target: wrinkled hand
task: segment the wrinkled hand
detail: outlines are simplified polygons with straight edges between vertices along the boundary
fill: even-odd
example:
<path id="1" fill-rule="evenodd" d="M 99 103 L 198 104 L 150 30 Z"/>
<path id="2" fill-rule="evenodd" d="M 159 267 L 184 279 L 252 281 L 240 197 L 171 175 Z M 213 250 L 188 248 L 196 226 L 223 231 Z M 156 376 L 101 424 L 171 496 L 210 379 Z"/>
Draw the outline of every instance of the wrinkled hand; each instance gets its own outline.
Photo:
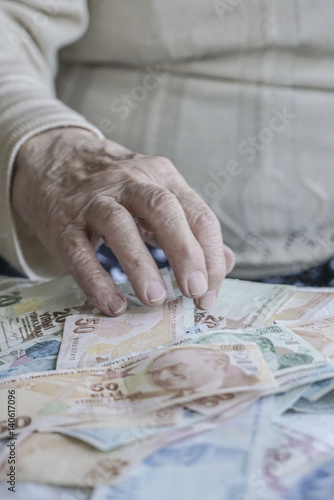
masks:
<path id="1" fill-rule="evenodd" d="M 130 280 L 137 295 L 145 304 L 154 306 L 163 303 L 167 294 L 164 282 L 156 265 L 143 240 L 163 249 L 174 271 L 181 291 L 186 296 L 194 299 L 198 307 L 206 309 L 212 306 L 225 275 L 234 267 L 234 253 L 223 244 L 219 221 L 202 200 L 188 185 L 169 160 L 162 157 L 150 157 L 136 154 L 109 140 L 99 138 L 90 131 L 74 127 L 53 129 L 31 138 L 21 147 L 16 159 L 12 193 L 14 208 L 38 236 L 42 243 L 61 261 L 96 307 L 109 316 L 121 314 L 126 309 L 126 298 L 97 260 L 94 249 L 104 241 L 112 249 Z"/>

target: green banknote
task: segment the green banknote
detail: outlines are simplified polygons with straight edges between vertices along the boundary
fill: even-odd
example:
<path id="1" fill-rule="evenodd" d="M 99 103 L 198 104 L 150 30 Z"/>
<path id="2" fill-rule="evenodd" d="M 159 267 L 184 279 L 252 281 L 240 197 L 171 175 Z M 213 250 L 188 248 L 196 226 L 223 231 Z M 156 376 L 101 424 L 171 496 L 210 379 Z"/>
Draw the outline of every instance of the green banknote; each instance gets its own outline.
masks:
<path id="1" fill-rule="evenodd" d="M 282 375 L 291 372 L 327 364 L 327 358 L 304 340 L 285 326 L 272 325 L 261 328 L 241 330 L 223 330 L 206 334 L 200 333 L 189 338 L 189 343 L 206 344 L 225 342 L 235 343 L 240 342 L 255 342 L 258 346 L 272 372 L 278 375 Z"/>

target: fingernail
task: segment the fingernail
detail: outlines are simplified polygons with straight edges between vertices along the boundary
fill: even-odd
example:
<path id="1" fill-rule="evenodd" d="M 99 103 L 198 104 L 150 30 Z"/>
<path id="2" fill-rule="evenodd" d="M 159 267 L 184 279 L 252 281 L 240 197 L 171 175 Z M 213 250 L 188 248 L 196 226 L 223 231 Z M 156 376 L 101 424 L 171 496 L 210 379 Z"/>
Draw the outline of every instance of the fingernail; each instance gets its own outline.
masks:
<path id="1" fill-rule="evenodd" d="M 200 308 L 205 309 L 210 309 L 215 304 L 216 298 L 216 292 L 214 289 L 213 291 L 209 291 L 199 300 L 199 304 Z"/>
<path id="2" fill-rule="evenodd" d="M 108 301 L 109 303 L 109 309 L 111 310 L 112 314 L 117 314 L 121 312 L 125 307 L 126 304 L 123 298 L 117 294 L 112 294 Z"/>
<path id="3" fill-rule="evenodd" d="M 147 292 L 147 297 L 150 302 L 153 303 L 160 301 L 166 294 L 166 290 L 163 284 L 159 281 L 153 281 L 148 285 Z"/>
<path id="4" fill-rule="evenodd" d="M 193 296 L 201 295 L 205 293 L 207 289 L 208 285 L 207 280 L 203 273 L 199 271 L 196 271 L 191 274 L 188 279 L 188 287 L 189 293 Z"/>

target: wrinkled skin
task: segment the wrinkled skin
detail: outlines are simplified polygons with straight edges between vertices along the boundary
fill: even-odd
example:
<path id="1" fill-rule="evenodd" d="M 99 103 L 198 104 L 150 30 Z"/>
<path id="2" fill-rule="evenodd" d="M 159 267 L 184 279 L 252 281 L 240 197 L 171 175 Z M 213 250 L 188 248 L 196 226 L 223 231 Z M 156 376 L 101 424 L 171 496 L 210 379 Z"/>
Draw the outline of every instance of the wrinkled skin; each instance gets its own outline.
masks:
<path id="1" fill-rule="evenodd" d="M 234 267 L 234 253 L 223 244 L 220 225 L 214 214 L 189 186 L 168 159 L 161 157 L 150 157 L 137 154 L 109 140 L 99 138 L 91 132 L 78 127 L 53 129 L 32 137 L 20 149 L 16 159 L 13 183 L 12 197 L 14 208 L 38 236 L 47 249 L 61 261 L 96 307 L 106 314 L 112 316 L 121 314 L 126 309 L 126 299 L 96 258 L 94 249 L 104 241 L 116 255 L 129 278 L 137 295 L 145 304 L 155 306 L 163 303 L 166 298 L 165 284 L 154 261 L 142 240 L 163 249 L 174 271 L 180 288 L 184 295 L 194 299 L 197 306 L 205 310 L 213 305 L 218 291 L 226 274 Z"/>

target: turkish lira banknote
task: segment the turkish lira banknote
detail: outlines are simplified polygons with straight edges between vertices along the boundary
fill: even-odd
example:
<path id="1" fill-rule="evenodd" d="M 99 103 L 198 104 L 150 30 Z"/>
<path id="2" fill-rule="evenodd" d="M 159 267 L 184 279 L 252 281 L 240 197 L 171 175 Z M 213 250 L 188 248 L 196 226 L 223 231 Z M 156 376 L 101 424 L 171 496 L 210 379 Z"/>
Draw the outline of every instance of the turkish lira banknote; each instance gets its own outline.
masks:
<path id="1" fill-rule="evenodd" d="M 294 293 L 294 287 L 282 285 L 275 285 L 227 279 L 223 283 L 214 306 L 209 311 L 204 311 L 197 309 L 195 312 L 195 326 L 197 326 L 203 331 L 207 331 L 221 329 L 232 329 L 249 328 L 266 325 L 267 323 L 282 306 Z"/>
<path id="2" fill-rule="evenodd" d="M 85 369 L 47 372 L 43 374 L 26 375 L 0 382 L 0 399 L 4 400 L 9 390 L 15 390 L 17 399 L 20 403 L 20 412 L 29 422 L 30 427 L 35 429 L 40 425 L 55 425 L 56 419 L 62 419 L 63 424 L 80 421 L 93 421 L 105 417 L 126 415 L 133 416 L 144 414 L 166 407 L 194 400 L 201 397 L 230 392 L 263 391 L 273 388 L 277 384 L 259 349 L 255 343 L 234 344 L 227 343 L 218 345 L 183 345 L 171 348 L 156 349 L 122 364 L 118 364 L 113 368 L 89 368 Z M 0 421 L 6 420 L 6 406 L 1 406 L 0 411 Z"/>
<path id="3" fill-rule="evenodd" d="M 0 282 L 0 456 L 2 480 L 6 477 L 8 428 L 7 401 L 8 391 L 16 391 L 15 419 L 19 459 L 18 470 L 20 481 L 28 481 L 26 490 L 51 498 L 60 487 L 76 487 L 81 496 L 97 487 L 90 500 L 129 498 L 189 498 L 267 500 L 279 500 L 291 494 L 303 475 L 319 469 L 334 456 L 334 431 L 331 423 L 333 407 L 334 359 L 332 353 L 334 298 L 332 290 L 297 289 L 293 287 L 225 279 L 214 308 L 208 311 L 196 310 L 191 301 L 182 297 L 173 273 L 162 270 L 169 301 L 157 308 L 147 308 L 138 301 L 129 282 L 120 284 L 131 308 L 120 318 L 109 318 L 100 314 L 87 300 L 72 278 L 64 277 L 31 286 L 27 280 Z M 71 488 L 63 492 L 71 497 Z"/>
<path id="4" fill-rule="evenodd" d="M 325 317 L 320 319 L 296 321 L 276 321 L 277 324 L 286 326 L 301 337 L 316 349 L 324 354 L 330 359 L 334 360 L 334 315 L 329 317 Z"/>
<path id="5" fill-rule="evenodd" d="M 183 336 L 186 325 L 186 321 L 193 312 L 193 300 L 181 297 L 167 302 L 160 306 L 151 308 L 146 306 L 130 308 L 121 316 L 114 318 L 90 315 L 73 315 L 66 318 L 61 347 L 57 360 L 57 369 L 62 369 L 86 366 L 94 366 L 125 355 L 143 351 L 166 344 Z"/>
<path id="6" fill-rule="evenodd" d="M 266 362 L 272 372 L 278 376 L 308 368 L 312 368 L 327 364 L 327 358 L 298 335 L 285 326 L 274 325 L 264 327 L 255 329 L 235 330 L 222 330 L 205 334 L 197 334 L 190 338 L 188 342 L 199 344 L 218 344 L 221 342 L 227 342 L 238 344 L 238 342 L 255 342 L 258 346 L 263 355 Z"/>
<path id="7" fill-rule="evenodd" d="M 249 498 L 251 484 L 258 484 L 257 469 L 256 463 L 262 462 L 266 442 L 270 428 L 271 400 L 260 400 L 215 430 L 184 440 L 156 452 L 147 458 L 121 486 L 104 486 L 97 488 L 92 496 L 92 500 L 115 500 L 121 498 L 128 498 L 132 500 L 153 499 L 168 500 L 172 498 L 176 500 L 195 500 L 205 498 L 212 500 L 232 500 Z"/>
<path id="8" fill-rule="evenodd" d="M 14 288 L 9 291 L 1 291 L 0 296 L 0 352 L 38 337 L 62 334 L 65 318 L 71 314 L 86 313 L 92 313 L 94 308 L 71 276 L 65 276 L 51 281 L 31 286 Z"/>
<path id="9" fill-rule="evenodd" d="M 334 289 L 310 288 L 297 288 L 288 300 L 284 302 L 278 310 L 273 315 L 270 321 L 273 322 L 278 320 L 287 321 L 291 321 L 317 319 L 334 315 Z"/>

